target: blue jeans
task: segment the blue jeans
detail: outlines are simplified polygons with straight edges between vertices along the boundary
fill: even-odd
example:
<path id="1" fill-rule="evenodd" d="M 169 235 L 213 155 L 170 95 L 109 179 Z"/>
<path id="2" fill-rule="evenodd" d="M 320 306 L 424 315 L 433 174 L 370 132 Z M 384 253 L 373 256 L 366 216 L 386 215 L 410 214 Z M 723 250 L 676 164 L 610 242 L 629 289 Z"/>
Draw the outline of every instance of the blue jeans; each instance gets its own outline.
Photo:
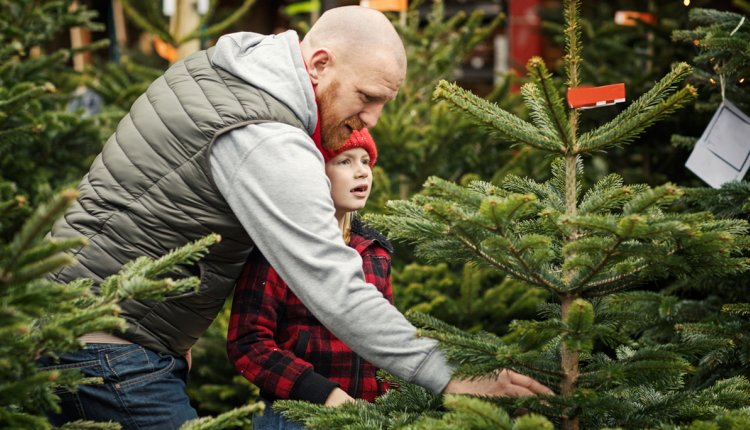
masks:
<path id="1" fill-rule="evenodd" d="M 266 407 L 262 416 L 258 414 L 254 414 L 252 418 L 253 430 L 304 430 L 305 428 L 300 424 L 288 420 L 280 414 L 273 411 L 270 402 L 263 400 Z"/>
<path id="2" fill-rule="evenodd" d="M 184 358 L 152 351 L 135 344 L 87 344 L 82 350 L 62 355 L 58 362 L 45 357 L 38 362 L 42 369 L 79 369 L 85 377 L 103 377 L 104 384 L 81 384 L 74 393 L 60 388 L 56 393 L 61 399 L 61 414 L 48 414 L 49 421 L 56 426 L 79 419 L 98 421 L 114 421 L 120 423 L 124 430 L 137 429 L 176 429 L 186 421 L 197 418 L 197 413 L 191 406 L 185 390 L 187 374 L 187 364 Z"/>

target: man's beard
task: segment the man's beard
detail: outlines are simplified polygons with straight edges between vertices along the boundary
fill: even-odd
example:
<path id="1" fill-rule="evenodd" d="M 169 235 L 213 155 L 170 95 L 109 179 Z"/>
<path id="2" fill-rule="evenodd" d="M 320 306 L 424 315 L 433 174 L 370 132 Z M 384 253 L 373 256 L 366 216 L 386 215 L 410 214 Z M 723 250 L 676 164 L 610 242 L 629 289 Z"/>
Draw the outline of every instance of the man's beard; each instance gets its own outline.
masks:
<path id="1" fill-rule="evenodd" d="M 357 115 L 339 121 L 334 116 L 334 106 L 338 97 L 338 93 L 340 85 L 339 80 L 332 81 L 327 90 L 318 94 L 318 105 L 320 113 L 321 131 L 322 147 L 328 150 L 336 150 L 345 144 L 349 137 L 352 130 L 358 130 L 364 128 L 365 125 Z M 350 129 L 344 127 L 348 125 Z"/>

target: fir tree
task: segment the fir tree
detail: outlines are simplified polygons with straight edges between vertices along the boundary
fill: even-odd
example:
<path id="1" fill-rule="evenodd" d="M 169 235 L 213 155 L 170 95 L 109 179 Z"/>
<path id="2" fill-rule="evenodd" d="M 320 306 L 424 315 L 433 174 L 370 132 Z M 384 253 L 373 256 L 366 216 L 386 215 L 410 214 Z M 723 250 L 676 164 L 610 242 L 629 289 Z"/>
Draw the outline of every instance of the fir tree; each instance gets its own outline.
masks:
<path id="1" fill-rule="evenodd" d="M 721 378 L 739 376 L 750 377 L 750 342 L 744 334 L 750 326 L 747 313 L 747 290 L 750 285 L 746 276 L 738 275 L 725 277 L 697 276 L 688 282 L 680 281 L 669 284 L 666 289 L 670 296 L 660 299 L 660 318 L 653 321 L 655 327 L 642 331 L 638 341 L 653 341 L 656 326 L 661 339 L 683 339 L 685 351 L 693 357 L 693 364 L 697 369 L 690 381 L 691 386 L 704 387 Z M 711 114 L 725 97 L 748 112 L 750 102 L 744 78 L 750 73 L 750 53 L 746 49 L 750 35 L 746 16 L 730 12 L 696 8 L 690 11 L 690 28 L 674 32 L 673 38 L 696 48 L 696 69 L 692 80 L 701 89 L 704 96 L 696 108 Z M 701 188 L 686 188 L 686 197 L 677 209 L 684 211 L 710 211 L 720 218 L 737 217 L 750 220 L 750 187 L 745 180 L 726 184 L 719 189 Z M 693 146 L 696 137 L 675 136 L 674 140 Z M 658 302 L 652 298 L 652 305 Z"/>
<path id="2" fill-rule="evenodd" d="M 692 0 L 688 7 L 679 1 L 629 0 L 617 0 L 605 2 L 586 2 L 582 7 L 581 30 L 584 45 L 582 53 L 586 60 L 581 66 L 581 77 L 589 85 L 603 85 L 621 82 L 626 84 L 628 98 L 646 92 L 655 81 L 668 72 L 674 63 L 683 61 L 692 63 L 696 52 L 703 49 L 693 43 L 697 38 L 680 38 L 680 43 L 675 43 L 674 35 L 696 23 L 696 12 L 715 3 L 708 0 Z M 653 185 L 670 180 L 678 183 L 699 185 L 700 181 L 683 166 L 689 150 L 710 119 L 717 106 L 719 79 L 712 74 L 696 68 L 688 81 L 700 91 L 696 100 L 656 127 L 649 129 L 627 149 L 617 149 L 606 154 L 592 154 L 592 162 L 586 173 L 588 179 L 614 171 L 619 173 L 628 181 L 644 181 Z M 544 26 L 551 38 L 561 46 L 564 42 L 564 31 L 562 11 L 546 10 Z M 627 105 L 619 104 L 612 108 L 590 112 L 581 118 L 581 126 L 587 129 L 601 125 L 609 119 L 612 110 L 623 110 Z M 651 14 L 653 21 L 636 21 L 632 26 L 616 24 L 614 19 L 616 11 L 631 10 Z"/>
<path id="3" fill-rule="evenodd" d="M 522 342 L 510 345 L 488 331 L 471 335 L 427 315 L 411 314 L 422 335 L 438 339 L 450 360 L 458 364 L 457 375 L 480 377 L 508 368 L 534 376 L 559 392 L 554 396 L 519 399 L 501 398 L 485 399 L 483 404 L 466 405 L 467 414 L 447 414 L 415 421 L 445 428 L 496 428 L 497 422 L 480 418 L 522 408 L 545 416 L 564 429 L 613 427 L 646 428 L 687 424 L 695 420 L 719 422 L 723 416 L 740 417 L 750 404 L 750 382 L 742 376 L 720 379 L 700 389 L 686 386 L 686 377 L 694 370 L 678 345 L 636 342 L 629 331 L 634 322 L 619 311 L 623 293 L 665 278 L 687 279 L 700 274 L 723 276 L 747 271 L 747 224 L 744 220 L 718 219 L 708 212 L 672 213 L 666 209 L 684 194 L 676 185 L 624 185 L 622 178 L 614 173 L 587 187 L 583 181 L 585 155 L 620 147 L 635 141 L 648 127 L 695 99 L 695 88 L 681 85 L 692 70 L 682 62 L 610 121 L 584 132 L 580 127 L 582 112 L 567 109 L 561 93 L 541 59 L 533 58 L 527 65 L 529 81 L 521 90 L 532 118 L 530 123 L 448 82 L 441 82 L 433 94 L 482 126 L 511 141 L 554 155 L 549 181 L 541 182 L 510 175 L 499 187 L 479 180 L 464 187 L 438 178 L 429 178 L 422 193 L 407 201 L 390 202 L 390 214 L 368 216 L 370 223 L 387 230 L 392 238 L 414 242 L 417 255 L 430 261 L 474 261 L 548 291 L 555 300 L 542 307 L 541 320 L 513 322 L 511 329 Z M 578 1 L 565 1 L 565 88 L 580 87 L 581 47 Z M 363 428 L 365 417 L 378 415 L 379 405 L 363 406 L 362 421 L 347 421 L 340 428 Z M 632 304 L 640 320 L 653 317 L 654 308 Z M 324 412 L 332 424 L 346 413 Z M 292 406 L 288 416 L 300 417 Z M 387 421 L 379 421 L 381 428 L 387 428 Z M 304 418 L 307 424 L 318 418 Z"/>
<path id="4" fill-rule="evenodd" d="M 79 111 L 68 111 L 67 106 L 81 78 L 68 64 L 74 50 L 55 43 L 73 26 L 96 30 L 102 26 L 95 22 L 95 13 L 82 7 L 70 11 L 71 0 L 44 1 L 24 0 L 2 0 L 0 4 L 0 105 L 0 183 L 7 182 L 0 191 L 0 198 L 11 198 L 11 194 L 22 195 L 35 205 L 47 200 L 58 187 L 76 182 L 85 171 L 100 148 L 103 140 L 99 118 L 85 116 Z M 82 48 L 87 51 L 106 45 L 105 41 Z"/>
<path id="5" fill-rule="evenodd" d="M 748 94 L 746 81 L 750 80 L 750 29 L 746 16 L 739 13 L 711 9 L 693 8 L 689 14 L 690 29 L 673 31 L 672 37 L 674 41 L 693 46 L 698 50 L 692 61 L 696 64 L 695 77 L 698 86 L 706 91 L 710 98 L 700 107 L 709 109 L 711 114 L 723 98 L 728 98 L 745 112 L 750 111 L 750 98 Z"/>
<path id="6" fill-rule="evenodd" d="M 77 194 L 70 189 L 61 194 L 46 206 L 40 207 L 15 234 L 12 240 L 0 243 L 0 317 L 2 324 L 0 336 L 0 428 L 51 428 L 44 415 L 44 411 L 58 411 L 57 398 L 53 391 L 57 387 L 73 388 L 80 383 L 98 383 L 82 376 L 76 371 L 40 371 L 34 361 L 41 357 L 57 355 L 80 347 L 78 336 L 94 331 L 124 330 L 124 320 L 119 317 L 119 302 L 128 299 L 159 299 L 166 294 L 176 294 L 200 286 L 197 278 L 173 280 L 165 276 L 178 264 L 192 264 L 204 255 L 209 247 L 220 239 L 213 234 L 155 260 L 144 256 L 123 266 L 120 272 L 107 278 L 99 286 L 97 295 L 92 292 L 93 281 L 83 278 L 63 285 L 45 279 L 46 275 L 74 262 L 73 257 L 65 252 L 87 244 L 84 238 L 57 240 L 44 238 L 46 233 L 53 223 L 75 199 Z M 84 423 L 89 428 L 119 428 L 115 425 Z M 0 215 L 4 220 L 7 213 L 17 208 L 6 205 Z M 244 409 L 231 414 L 237 416 L 252 410 Z M 6 224 L 0 224 L 6 234 Z"/>
<path id="7" fill-rule="evenodd" d="M 73 26 L 98 31 L 102 26 L 95 22 L 95 13 L 82 6 L 71 10 L 72 0 L 16 0 L 0 2 L 0 120 L 0 322 L 0 428 L 50 429 L 43 412 L 58 409 L 54 388 L 75 387 L 79 382 L 96 383 L 82 378 L 75 372 L 39 372 L 35 360 L 46 355 L 52 357 L 79 347 L 78 336 L 89 331 L 112 331 L 124 328 L 117 303 L 124 298 L 155 299 L 197 286 L 197 279 L 173 281 L 164 277 L 174 264 L 191 262 L 205 253 L 207 247 L 219 238 L 211 236 L 157 260 L 139 259 L 123 267 L 122 271 L 101 285 L 101 295 L 92 294 L 92 281 L 83 279 L 67 284 L 58 284 L 45 280 L 45 274 L 73 261 L 64 251 L 85 245 L 83 238 L 60 241 L 45 240 L 44 236 L 52 223 L 75 197 L 75 191 L 66 190 L 32 214 L 31 208 L 41 206 L 60 186 L 76 182 L 83 175 L 115 123 L 156 73 L 152 70 L 126 63 L 125 67 L 107 67 L 100 80 L 92 82 L 90 77 L 73 71 L 69 62 L 74 51 L 59 42 Z M 104 113 L 93 115 L 70 108 L 76 89 L 83 83 L 96 87 L 107 101 Z M 190 424 L 191 428 L 222 428 L 248 422 L 245 416 L 262 406 L 248 405 L 213 419 L 207 417 Z M 120 428 L 117 424 L 77 422 L 75 428 Z M 104 41 L 82 48 L 91 51 L 108 43 Z"/>
<path id="8" fill-rule="evenodd" d="M 445 263 L 430 265 L 411 263 L 402 268 L 393 270 L 394 302 L 402 312 L 411 311 L 430 314 L 444 321 L 469 331 L 484 330 L 497 333 L 507 333 L 509 322 L 515 319 L 533 318 L 536 314 L 536 307 L 548 297 L 546 291 L 509 277 L 496 270 L 466 262 L 462 267 L 450 267 Z"/>

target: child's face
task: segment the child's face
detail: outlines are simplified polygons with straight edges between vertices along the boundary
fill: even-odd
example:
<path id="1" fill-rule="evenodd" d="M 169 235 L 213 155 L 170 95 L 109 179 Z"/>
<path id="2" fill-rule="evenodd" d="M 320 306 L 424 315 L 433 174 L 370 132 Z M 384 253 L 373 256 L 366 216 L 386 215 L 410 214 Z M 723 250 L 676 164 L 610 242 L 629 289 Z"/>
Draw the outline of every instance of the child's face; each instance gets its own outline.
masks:
<path id="1" fill-rule="evenodd" d="M 349 212 L 361 209 L 364 207 L 372 187 L 372 173 L 369 165 L 370 159 L 368 152 L 362 148 L 354 148 L 337 155 L 326 163 L 326 173 L 331 183 L 333 204 L 338 212 Z"/>

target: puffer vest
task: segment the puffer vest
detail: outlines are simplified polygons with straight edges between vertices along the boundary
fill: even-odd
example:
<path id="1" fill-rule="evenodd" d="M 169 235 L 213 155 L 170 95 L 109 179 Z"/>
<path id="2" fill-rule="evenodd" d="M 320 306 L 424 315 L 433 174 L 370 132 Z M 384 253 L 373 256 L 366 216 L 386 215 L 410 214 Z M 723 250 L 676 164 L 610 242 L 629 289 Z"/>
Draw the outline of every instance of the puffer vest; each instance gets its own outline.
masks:
<path id="1" fill-rule="evenodd" d="M 212 323 L 230 293 L 253 243 L 211 179 L 209 160 L 210 147 L 218 136 L 233 129 L 257 122 L 282 122 L 305 130 L 304 126 L 291 110 L 268 93 L 254 87 L 211 63 L 213 48 L 196 53 L 173 65 L 138 98 L 127 115 L 122 119 L 78 187 L 79 196 L 76 202 L 54 226 L 50 236 L 54 238 L 86 236 L 89 245 L 75 251 L 77 263 L 54 274 L 55 281 L 68 282 L 78 278 L 92 278 L 97 286 L 106 277 L 118 272 L 125 263 L 143 255 L 157 258 L 176 248 L 215 232 L 221 235 L 222 241 L 211 248 L 209 254 L 193 266 L 179 267 L 172 277 L 200 276 L 200 289 L 158 301 L 125 301 L 120 304 L 128 327 L 121 337 L 156 351 L 183 355 Z"/>

